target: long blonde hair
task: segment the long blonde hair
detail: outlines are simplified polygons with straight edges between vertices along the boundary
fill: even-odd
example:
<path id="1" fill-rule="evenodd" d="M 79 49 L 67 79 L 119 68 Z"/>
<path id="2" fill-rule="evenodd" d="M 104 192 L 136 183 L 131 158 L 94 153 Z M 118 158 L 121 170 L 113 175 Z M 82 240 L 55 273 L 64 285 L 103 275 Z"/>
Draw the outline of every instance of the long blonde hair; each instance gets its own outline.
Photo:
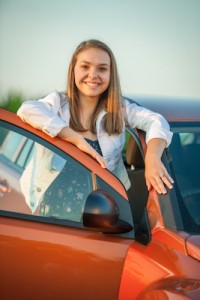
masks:
<path id="1" fill-rule="evenodd" d="M 90 122 L 90 131 L 96 134 L 96 120 L 100 112 L 104 109 L 107 111 L 104 120 L 104 130 L 109 134 L 116 134 L 121 133 L 123 127 L 122 114 L 122 98 L 120 85 L 116 62 L 115 58 L 111 50 L 107 45 L 100 41 L 92 39 L 82 42 L 76 49 L 72 57 L 68 72 L 68 81 L 66 90 L 65 94 L 67 95 L 69 101 L 70 115 L 70 127 L 76 131 L 88 131 L 82 125 L 80 121 L 79 111 L 79 107 L 78 90 L 76 86 L 75 81 L 74 68 L 77 61 L 77 58 L 80 53 L 90 48 L 98 48 L 107 52 L 110 58 L 111 63 L 110 70 L 110 80 L 109 85 L 107 89 L 100 97 L 97 105 L 92 115 Z"/>

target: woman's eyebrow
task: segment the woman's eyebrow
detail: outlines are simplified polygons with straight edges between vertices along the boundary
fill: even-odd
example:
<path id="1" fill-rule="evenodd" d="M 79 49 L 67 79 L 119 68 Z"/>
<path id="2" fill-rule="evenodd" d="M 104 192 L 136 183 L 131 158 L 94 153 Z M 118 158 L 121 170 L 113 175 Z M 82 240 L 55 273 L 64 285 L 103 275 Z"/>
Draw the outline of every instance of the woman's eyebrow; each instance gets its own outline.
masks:
<path id="1" fill-rule="evenodd" d="M 100 63 L 99 66 L 111 66 L 109 64 L 105 63 Z M 91 64 L 93 63 L 87 61 L 83 60 L 84 61 L 80 61 L 80 63 Z"/>

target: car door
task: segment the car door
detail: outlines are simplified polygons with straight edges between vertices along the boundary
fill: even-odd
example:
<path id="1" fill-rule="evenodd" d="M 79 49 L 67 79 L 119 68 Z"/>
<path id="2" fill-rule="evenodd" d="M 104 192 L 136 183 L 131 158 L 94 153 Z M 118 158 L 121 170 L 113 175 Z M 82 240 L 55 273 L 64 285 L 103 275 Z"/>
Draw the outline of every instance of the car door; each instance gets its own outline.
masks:
<path id="1" fill-rule="evenodd" d="M 0 255 L 1 263 L 0 281 L 1 299 L 106 299 L 110 300 L 118 298 L 121 276 L 128 248 L 133 243 L 134 231 L 122 234 L 104 234 L 88 230 L 83 226 L 82 215 L 87 197 L 98 185 L 108 191 L 113 197 L 122 212 L 122 218 L 132 223 L 131 211 L 127 200 L 111 186 L 106 182 L 107 170 L 99 170 L 101 174 L 106 174 L 97 180 L 94 172 L 63 151 L 37 136 L 21 128 L 3 121 L 0 127 L 13 138 L 3 140 L 2 144 L 0 180 L 8 185 L 8 190 L 1 194 L 0 202 L 1 226 L 1 251 Z M 21 141 L 26 141 L 28 149 L 19 148 L 13 143 L 16 138 Z M 7 151 L 13 151 L 14 162 L 4 151 L 6 142 Z M 117 180 L 113 175 L 113 180 Z"/>

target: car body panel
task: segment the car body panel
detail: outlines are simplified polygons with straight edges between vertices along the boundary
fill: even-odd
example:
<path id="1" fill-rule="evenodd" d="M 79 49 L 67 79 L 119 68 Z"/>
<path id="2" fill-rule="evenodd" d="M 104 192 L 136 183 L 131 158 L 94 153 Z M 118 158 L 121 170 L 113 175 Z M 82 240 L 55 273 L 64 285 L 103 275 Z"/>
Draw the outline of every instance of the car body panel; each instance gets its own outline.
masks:
<path id="1" fill-rule="evenodd" d="M 200 260 L 200 237 L 199 235 L 195 236 L 197 235 L 189 235 L 186 239 L 186 247 L 188 254 L 189 255 L 194 258 L 198 260 L 199 262 Z"/>
<path id="2" fill-rule="evenodd" d="M 0 254 L 1 260 L 1 280 L 0 280 L 2 299 L 20 299 L 24 299 L 28 296 L 29 299 L 41 299 L 73 299 L 79 299 L 80 295 L 84 299 L 106 299 L 108 300 L 117 299 L 118 295 L 122 270 L 128 247 L 134 241 L 130 240 L 106 236 L 84 230 L 62 227 L 54 225 L 40 224 L 24 220 L 18 220 L 1 217 L 1 250 Z M 15 273 L 10 276 L 11 271 Z"/>
<path id="3" fill-rule="evenodd" d="M 193 236 L 183 231 L 174 231 L 166 229 L 163 220 L 158 195 L 155 190 L 152 190 L 149 195 L 147 207 L 152 236 L 150 245 L 144 246 L 137 243 L 132 244 L 129 248 L 123 271 L 119 297 L 120 300 L 127 299 L 125 300 L 133 299 L 132 296 L 134 294 L 135 299 L 153 299 L 157 300 L 180 299 L 198 299 L 200 292 L 200 263 L 199 257 L 200 249 L 199 245 L 200 237 L 199 235 Z M 177 289 L 181 292 L 181 296 L 177 293 Z M 161 197 L 166 197 L 165 201 L 167 201 L 167 195 Z M 191 239 L 192 243 L 186 242 Z"/>
<path id="4" fill-rule="evenodd" d="M 198 291 L 198 296 L 200 291 L 199 268 L 199 264 L 192 258 L 185 255 L 184 246 L 181 252 L 179 247 L 183 245 L 181 240 L 177 250 L 175 243 L 176 236 L 163 229 L 162 231 L 155 233 L 150 244 L 146 247 L 136 244 L 132 244 L 126 258 L 121 286 L 119 299 L 132 299 L 131 295 L 135 295 L 136 299 L 154 299 L 152 291 L 167 290 L 175 294 L 179 293 L 180 299 L 190 299 L 190 298 L 184 298 L 190 293 Z M 154 298 L 157 299 L 171 299 L 166 297 L 167 298 Z M 146 296 L 151 294 L 150 298 Z M 138 251 L 138 259 L 136 259 L 137 255 Z M 171 298 L 174 299 L 179 299 L 179 298 Z M 197 298 L 191 298 L 192 299 L 199 299 Z M 157 268 L 154 268 L 156 264 Z M 136 282 L 137 280 L 137 284 L 133 284 Z"/>

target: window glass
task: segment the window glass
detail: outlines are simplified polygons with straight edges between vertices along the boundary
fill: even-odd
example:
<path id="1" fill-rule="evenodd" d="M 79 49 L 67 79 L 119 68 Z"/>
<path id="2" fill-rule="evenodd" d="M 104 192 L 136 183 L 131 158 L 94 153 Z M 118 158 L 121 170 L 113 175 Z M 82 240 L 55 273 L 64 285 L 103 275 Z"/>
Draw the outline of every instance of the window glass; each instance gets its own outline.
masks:
<path id="1" fill-rule="evenodd" d="M 9 130 L 7 136 L 2 145 L 2 151 L 7 158 L 12 161 L 15 161 L 18 156 L 20 150 L 23 145 L 26 141 L 26 138 L 22 136 L 21 135 L 10 131 L 9 133 Z M 12 147 L 10 146 L 12 143 Z"/>
<path id="2" fill-rule="evenodd" d="M 75 221 L 80 223 L 82 219 L 82 213 L 87 196 L 93 190 L 91 174 L 92 173 L 75 160 L 65 154 L 59 155 L 42 145 L 15 132 L 9 130 L 0 148 L 0 193 L 1 197 L 0 206 L 1 210 L 49 218 Z"/>
<path id="3" fill-rule="evenodd" d="M 186 226 L 190 232 L 199 232 L 200 228 L 200 203 L 199 199 L 200 195 L 200 162 L 199 158 L 200 150 L 200 126 L 193 126 L 189 127 L 187 123 L 187 127 L 173 128 L 174 133 L 172 142 L 169 148 L 171 153 L 172 161 L 172 165 L 174 174 L 178 188 L 179 194 L 182 204 L 182 213 L 183 219 L 187 220 L 184 225 Z"/>
<path id="4" fill-rule="evenodd" d="M 19 166 L 24 167 L 25 167 L 26 164 L 29 160 L 30 162 L 30 159 L 32 155 L 32 153 L 31 153 L 34 142 L 31 140 L 29 139 L 28 138 L 23 146 L 18 158 L 16 162 Z"/>

